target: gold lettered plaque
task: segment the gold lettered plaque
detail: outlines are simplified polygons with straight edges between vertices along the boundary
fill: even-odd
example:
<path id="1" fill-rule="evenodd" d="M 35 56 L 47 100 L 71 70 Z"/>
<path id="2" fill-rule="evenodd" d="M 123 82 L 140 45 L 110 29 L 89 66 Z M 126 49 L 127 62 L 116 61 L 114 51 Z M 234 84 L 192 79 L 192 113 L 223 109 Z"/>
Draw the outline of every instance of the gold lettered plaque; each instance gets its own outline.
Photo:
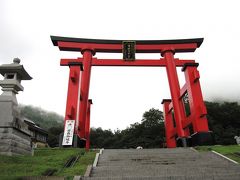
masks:
<path id="1" fill-rule="evenodd" d="M 134 41 L 123 41 L 123 59 L 127 61 L 131 61 L 135 60 L 136 44 L 136 42 Z"/>

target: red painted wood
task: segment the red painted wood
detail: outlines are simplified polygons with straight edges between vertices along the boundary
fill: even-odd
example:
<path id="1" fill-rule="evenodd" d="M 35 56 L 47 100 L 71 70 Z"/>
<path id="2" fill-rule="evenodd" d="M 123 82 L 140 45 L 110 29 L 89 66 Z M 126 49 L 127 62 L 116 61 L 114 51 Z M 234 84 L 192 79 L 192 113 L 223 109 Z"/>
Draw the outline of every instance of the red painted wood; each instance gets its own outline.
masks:
<path id="1" fill-rule="evenodd" d="M 192 121 L 194 132 L 207 132 L 209 131 L 207 118 L 206 117 L 207 111 L 203 100 L 200 83 L 199 79 L 200 77 L 199 73 L 196 66 L 187 66 L 184 72 L 187 86 L 187 90 L 189 98 L 189 103 L 191 111 Z"/>
<path id="2" fill-rule="evenodd" d="M 91 66 L 92 56 L 92 52 L 87 50 L 83 52 L 83 67 L 84 69 L 82 74 L 81 87 L 81 99 L 79 113 L 80 118 L 79 125 L 79 130 L 78 134 L 80 138 L 85 138 L 85 126 L 87 110 L 88 101 L 90 82 Z"/>
<path id="3" fill-rule="evenodd" d="M 77 119 L 77 105 L 78 101 L 76 97 L 78 96 L 79 85 L 80 79 L 79 79 L 81 74 L 80 67 L 81 66 L 70 66 L 69 78 L 68 87 L 67 100 L 66 105 L 66 109 L 64 125 L 65 125 L 66 120 L 75 120 L 75 124 L 76 126 L 78 120 Z M 77 131 L 77 129 L 75 129 L 75 134 Z"/>
<path id="4" fill-rule="evenodd" d="M 177 128 L 177 132 L 179 137 L 185 137 L 187 136 L 184 131 L 182 125 L 182 121 L 184 121 L 184 116 L 185 118 L 184 112 L 184 108 L 182 102 L 179 100 L 180 96 L 180 90 L 179 81 L 178 79 L 176 67 L 173 56 L 173 52 L 171 51 L 166 51 L 163 55 L 166 60 L 167 64 L 166 68 L 167 72 L 167 73 L 172 100 L 174 112 Z"/>
<path id="5" fill-rule="evenodd" d="M 165 61 L 162 57 L 160 60 L 154 59 L 153 60 L 149 59 L 140 59 L 133 61 L 125 61 L 121 59 L 101 59 L 93 58 L 92 61 L 92 66 L 143 66 L 150 67 L 148 66 L 159 67 L 166 67 L 166 59 Z M 61 66 L 69 66 L 69 64 L 78 63 L 83 63 L 83 59 L 81 58 L 77 58 L 79 59 L 61 59 Z M 186 63 L 195 63 L 195 61 L 193 60 L 180 60 L 175 58 L 174 60 L 177 67 L 181 67 Z"/>
<path id="6" fill-rule="evenodd" d="M 150 43 L 136 44 L 136 53 L 160 53 L 164 58 L 156 59 L 139 59 L 132 61 L 126 61 L 122 59 L 99 59 L 91 57 L 97 52 L 105 52 L 122 53 L 122 44 L 120 43 L 113 44 L 102 41 L 97 41 L 98 43 L 89 40 L 87 43 L 84 42 L 68 42 L 73 40 L 71 39 L 68 41 L 59 41 L 59 37 L 57 42 L 54 41 L 54 45 L 58 45 L 60 50 L 74 51 L 78 51 L 83 54 L 83 58 L 71 59 L 61 59 L 60 66 L 70 66 L 68 94 L 66 109 L 65 119 L 72 119 L 77 120 L 77 128 L 74 132 L 81 138 L 86 140 L 86 149 L 90 149 L 90 141 L 89 137 L 90 129 L 90 106 L 88 98 L 89 92 L 91 69 L 92 66 L 144 66 L 149 67 L 153 66 L 160 67 L 166 67 L 170 90 L 172 100 L 163 102 L 165 123 L 167 144 L 167 147 L 171 148 L 176 147 L 176 136 L 180 137 L 188 137 L 190 134 L 188 126 L 192 124 L 193 126 L 194 132 L 204 132 L 208 131 L 208 125 L 206 117 L 206 108 L 204 104 L 199 80 L 200 76 L 195 66 L 185 66 L 186 63 L 195 63 L 195 60 L 187 60 L 174 58 L 174 53 L 183 52 L 192 52 L 202 44 L 202 39 L 199 45 L 197 41 L 174 41 L 178 43 L 166 44 L 152 44 Z M 182 97 L 186 91 L 188 91 L 191 114 L 186 118 Z M 186 81 L 185 85 L 180 89 L 176 67 L 183 67 Z M 80 107 L 77 103 L 79 88 L 80 87 L 81 96 Z M 172 113 L 173 110 L 176 122 L 176 127 L 174 127 Z M 79 79 L 81 72 L 81 64 L 84 70 L 80 79 Z"/>
<path id="7" fill-rule="evenodd" d="M 172 113 L 169 109 L 169 106 L 171 102 L 171 100 L 169 100 L 165 101 L 167 100 L 163 101 L 163 110 L 164 116 L 165 132 L 167 148 L 175 148 L 176 146 L 176 141 L 175 136 L 176 132 L 173 122 Z"/>

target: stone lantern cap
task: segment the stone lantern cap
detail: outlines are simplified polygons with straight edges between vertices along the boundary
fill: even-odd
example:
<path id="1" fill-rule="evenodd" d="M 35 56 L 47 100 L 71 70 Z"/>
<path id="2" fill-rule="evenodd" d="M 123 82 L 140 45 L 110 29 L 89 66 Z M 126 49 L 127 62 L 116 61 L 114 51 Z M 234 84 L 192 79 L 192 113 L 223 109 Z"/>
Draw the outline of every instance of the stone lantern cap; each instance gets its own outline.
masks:
<path id="1" fill-rule="evenodd" d="M 10 64 L 6 64 L 0 65 L 0 73 L 3 77 L 6 73 L 17 73 L 19 79 L 22 80 L 31 80 L 32 78 L 27 72 L 24 68 L 23 65 L 20 65 L 20 59 L 18 58 L 14 58 L 13 63 Z"/>

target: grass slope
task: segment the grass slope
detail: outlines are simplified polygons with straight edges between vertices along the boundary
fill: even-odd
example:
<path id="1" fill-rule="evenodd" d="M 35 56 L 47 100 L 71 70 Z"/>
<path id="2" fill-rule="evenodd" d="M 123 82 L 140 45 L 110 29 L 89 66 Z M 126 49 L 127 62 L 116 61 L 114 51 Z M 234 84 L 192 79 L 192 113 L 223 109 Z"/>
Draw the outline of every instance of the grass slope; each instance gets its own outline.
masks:
<path id="1" fill-rule="evenodd" d="M 95 157 L 96 151 L 90 151 L 86 153 L 84 149 L 68 148 L 52 148 L 54 149 L 46 148 L 36 149 L 33 156 L 6 156 L 0 155 L 0 168 L 1 172 L 0 175 L 0 179 L 13 177 L 30 176 L 40 176 L 49 169 L 56 170 L 53 176 L 66 176 L 83 175 L 88 165 L 93 163 Z M 63 169 L 64 165 L 71 156 L 75 156 L 80 155 L 79 159 L 74 166 L 75 167 L 67 168 Z"/>
<path id="2" fill-rule="evenodd" d="M 233 160 L 238 161 L 236 162 L 240 163 L 240 146 L 238 145 L 229 145 L 227 146 L 218 145 L 214 146 L 201 146 L 195 147 L 196 150 L 201 151 L 210 151 L 212 150 L 222 154 L 227 157 L 228 157 Z"/>

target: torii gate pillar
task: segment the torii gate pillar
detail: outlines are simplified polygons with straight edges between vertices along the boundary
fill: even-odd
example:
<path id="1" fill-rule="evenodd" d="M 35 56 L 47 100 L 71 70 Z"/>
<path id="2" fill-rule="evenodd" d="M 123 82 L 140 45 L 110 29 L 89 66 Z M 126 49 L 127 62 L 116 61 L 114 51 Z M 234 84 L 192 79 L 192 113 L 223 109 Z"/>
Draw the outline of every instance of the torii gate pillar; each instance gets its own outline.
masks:
<path id="1" fill-rule="evenodd" d="M 81 88 L 81 96 L 80 107 L 82 107 L 78 109 L 79 113 L 79 117 L 80 117 L 79 121 L 79 125 L 78 136 L 85 139 L 85 127 L 87 115 L 88 107 L 88 103 L 89 91 L 90 83 L 91 67 L 92 57 L 94 53 L 91 50 L 87 49 L 83 49 L 81 52 L 83 56 L 83 64 L 84 70 L 82 75 Z"/>
<path id="2" fill-rule="evenodd" d="M 178 140 L 182 142 L 180 142 L 185 148 L 187 145 L 187 140 L 189 135 L 186 129 L 185 131 L 184 131 L 182 123 L 183 122 L 185 118 L 184 111 L 183 103 L 181 102 L 180 95 L 180 87 L 177 72 L 175 63 L 174 58 L 174 51 L 170 50 L 167 50 L 162 52 L 162 55 L 166 61 L 166 67 L 169 84 L 172 100 L 174 112 L 176 124 L 178 137 Z"/>

